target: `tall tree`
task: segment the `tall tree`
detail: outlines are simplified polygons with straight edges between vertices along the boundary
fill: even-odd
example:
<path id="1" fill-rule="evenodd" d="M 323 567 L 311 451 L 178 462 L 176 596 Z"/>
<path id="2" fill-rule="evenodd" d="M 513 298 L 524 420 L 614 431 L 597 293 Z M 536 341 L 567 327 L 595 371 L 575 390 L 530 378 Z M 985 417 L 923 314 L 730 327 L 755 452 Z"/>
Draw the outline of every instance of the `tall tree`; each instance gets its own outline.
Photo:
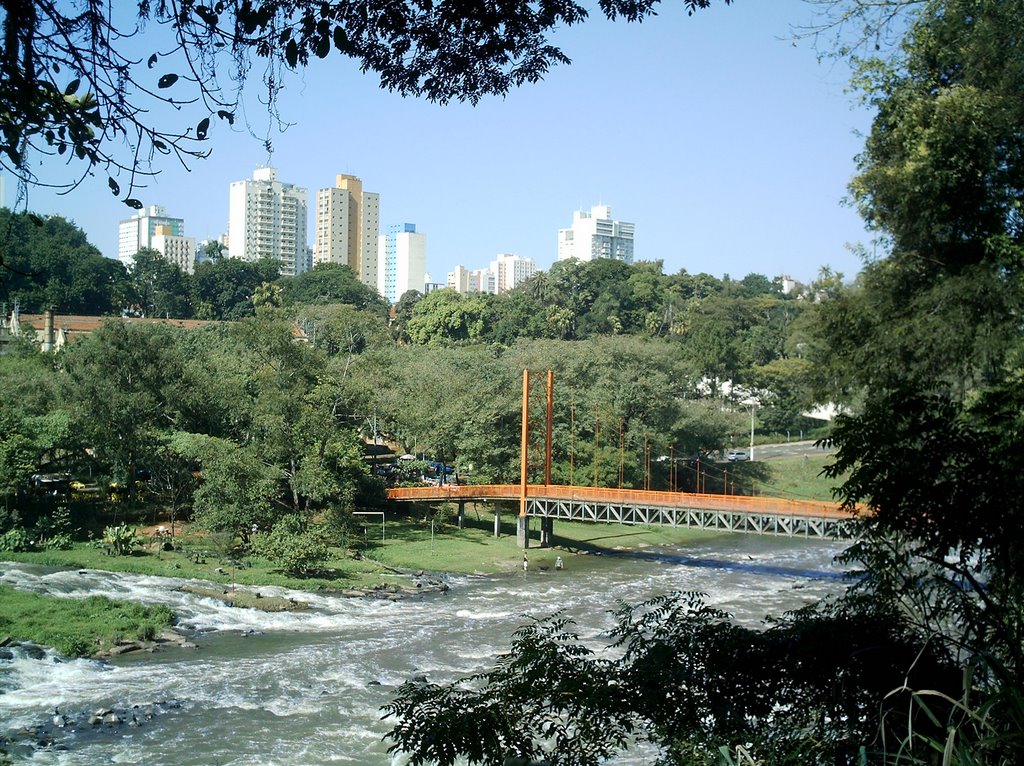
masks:
<path id="1" fill-rule="evenodd" d="M 59 216 L 40 217 L 30 213 L 15 213 L 0 207 L 0 268 L 0 296 L 9 304 L 18 301 L 22 310 L 39 312 L 51 308 L 66 314 L 106 315 L 116 313 L 127 303 L 129 289 L 127 274 L 121 262 L 103 257 L 76 225 Z"/>
<path id="2" fill-rule="evenodd" d="M 893 598 L 915 620 L 922 635 L 933 634 L 958 661 L 977 669 L 965 705 L 1022 695 L 1024 687 L 1024 626 L 1019 605 L 1024 597 L 1021 528 L 1024 500 L 1018 451 L 1005 448 L 1020 436 L 1020 385 L 1024 347 L 1017 318 L 1024 307 L 1024 229 L 1019 211 L 1024 198 L 1024 139 L 1020 94 L 1024 85 L 1024 4 L 1018 0 L 934 0 L 920 4 L 897 57 L 864 62 L 862 84 L 878 112 L 852 189 L 867 219 L 891 238 L 892 254 L 865 269 L 859 288 L 847 297 L 835 296 L 822 303 L 822 342 L 852 370 L 849 377 L 864 390 L 862 411 L 840 419 L 833 438 L 839 453 L 833 473 L 852 472 L 842 491 L 847 504 L 863 503 L 873 511 L 857 552 L 868 565 L 863 587 Z M 1005 709 L 992 720 L 996 734 L 1020 728 Z M 976 757 L 985 760 L 988 744 L 968 740 Z M 1019 741 L 1006 751 L 1020 757 Z"/>
<path id="3" fill-rule="evenodd" d="M 149 248 L 142 248 L 135 254 L 130 272 L 133 299 L 146 317 L 187 318 L 191 316 L 191 307 L 188 300 L 189 286 L 187 275 L 183 274 L 178 266 L 168 261 L 156 250 Z"/>
<path id="4" fill-rule="evenodd" d="M 3 499 L 3 511 L 10 513 L 17 509 L 18 497 L 33 473 L 39 472 L 45 458 L 53 460 L 63 457 L 62 452 L 72 445 L 71 417 L 60 401 L 60 378 L 52 356 L 42 354 L 30 346 L 0 354 L 0 390 L 4 391 L 3 404 L 0 408 L 0 495 Z M 2 518 L 0 526 L 6 526 L 8 518 Z"/>
<path id="5" fill-rule="evenodd" d="M 283 278 L 281 282 L 285 303 L 292 304 L 318 305 L 329 304 L 348 304 L 381 316 L 387 316 L 388 304 L 375 289 L 360 282 L 353 270 L 345 265 L 334 263 L 320 263 L 311 270 L 290 278 Z"/>
<path id="6" fill-rule="evenodd" d="M 346 304 L 301 305 L 294 310 L 296 324 L 302 329 L 311 347 L 323 350 L 329 356 L 358 354 L 368 349 L 389 343 L 390 339 L 387 326 L 378 314 Z"/>
<path id="7" fill-rule="evenodd" d="M 275 281 L 278 277 L 279 263 L 268 259 L 253 263 L 234 258 L 222 258 L 198 264 L 191 281 L 193 291 L 191 300 L 196 318 L 207 319 L 234 320 L 254 315 L 255 309 L 252 299 L 261 284 Z"/>
<path id="8" fill-rule="evenodd" d="M 95 332 L 70 347 L 64 354 L 65 392 L 67 402 L 100 465 L 122 484 L 133 488 L 136 473 L 158 444 L 153 437 L 154 432 L 172 430 L 191 430 L 195 428 L 193 416 L 187 405 L 193 399 L 184 361 L 176 341 L 179 330 L 159 325 L 132 324 L 112 318 Z"/>
<path id="9" fill-rule="evenodd" d="M 440 346 L 479 340 L 485 337 L 489 319 L 488 303 L 479 295 L 465 296 L 450 288 L 432 292 L 416 303 L 412 316 L 405 329 L 411 341 L 419 345 Z"/>

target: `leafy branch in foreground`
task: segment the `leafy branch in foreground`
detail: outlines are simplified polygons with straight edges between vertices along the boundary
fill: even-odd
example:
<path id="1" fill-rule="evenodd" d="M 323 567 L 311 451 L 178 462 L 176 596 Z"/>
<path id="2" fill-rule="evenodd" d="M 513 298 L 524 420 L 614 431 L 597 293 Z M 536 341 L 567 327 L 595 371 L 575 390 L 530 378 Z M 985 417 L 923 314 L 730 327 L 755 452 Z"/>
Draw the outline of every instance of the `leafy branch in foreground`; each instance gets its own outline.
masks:
<path id="1" fill-rule="evenodd" d="M 910 683 L 954 694 L 961 676 L 936 645 L 918 646 L 916 635 L 893 608 L 867 601 L 816 605 L 787 615 L 763 631 L 735 625 L 727 614 L 707 606 L 699 593 L 663 595 L 635 606 L 623 605 L 615 614 L 614 642 L 607 652 L 596 652 L 582 643 L 563 613 L 539 620 L 518 631 L 509 652 L 498 659 L 495 669 L 447 684 L 405 683 L 383 713 L 397 720 L 387 737 L 393 741 L 390 751 L 409 754 L 411 764 L 453 764 L 460 756 L 472 764 L 495 766 L 509 758 L 542 759 L 552 764 L 587 766 L 604 762 L 635 742 L 645 741 L 657 746 L 663 766 L 719 764 L 723 748 L 741 747 L 760 762 L 776 764 L 853 764 L 863 751 L 878 749 L 875 739 L 883 715 L 907 707 L 907 694 L 885 695 L 895 687 Z M 908 722 L 920 732 L 936 733 L 926 716 L 912 716 Z"/>
<path id="2" fill-rule="evenodd" d="M 157 3 L 141 0 L 132 5 L 89 0 L 0 0 L 4 46 L 0 54 L 0 164 L 22 182 L 73 188 L 98 169 L 107 174 L 109 190 L 135 209 L 143 205 L 133 194 L 143 178 L 156 172 L 153 161 L 166 154 L 183 164 L 209 155 L 206 143 L 217 122 L 234 123 L 241 92 L 256 61 L 262 61 L 263 99 L 272 118 L 279 119 L 276 104 L 288 71 L 335 52 L 355 60 L 363 71 L 379 74 L 382 88 L 443 103 L 504 94 L 513 88 L 542 79 L 552 66 L 569 63 L 569 58 L 548 40 L 554 29 L 584 22 L 588 10 L 571 0 L 541 0 L 493 5 L 468 1 L 391 3 L 380 0 L 358 3 L 311 0 L 169 0 Z M 660 0 L 600 0 L 600 10 L 607 18 L 638 21 L 653 15 Z M 54 181 L 39 175 L 38 155 L 58 160 Z M 683 0 L 688 13 L 710 6 L 712 0 Z"/>

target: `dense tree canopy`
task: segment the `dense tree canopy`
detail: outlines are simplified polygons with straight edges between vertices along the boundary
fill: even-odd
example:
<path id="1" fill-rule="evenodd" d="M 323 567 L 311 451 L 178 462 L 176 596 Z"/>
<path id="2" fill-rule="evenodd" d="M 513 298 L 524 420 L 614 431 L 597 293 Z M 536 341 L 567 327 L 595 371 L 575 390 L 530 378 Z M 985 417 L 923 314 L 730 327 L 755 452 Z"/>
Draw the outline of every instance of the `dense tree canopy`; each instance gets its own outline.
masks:
<path id="1" fill-rule="evenodd" d="M 0 297 L 11 306 L 16 300 L 24 312 L 40 312 L 50 307 L 62 313 L 103 315 L 118 312 L 129 297 L 129 282 L 123 266 L 117 261 L 104 258 L 76 225 L 58 216 L 41 217 L 28 213 L 16 213 L 0 207 L 0 262 L 6 270 L 0 271 Z"/>
<path id="2" fill-rule="evenodd" d="M 384 316 L 388 307 L 386 302 L 375 289 L 362 283 L 351 268 L 345 265 L 333 263 L 320 263 L 311 270 L 300 274 L 293 278 L 282 280 L 283 297 L 286 303 L 310 305 L 319 304 L 347 304 Z"/>
<path id="3" fill-rule="evenodd" d="M 1006 446 L 1019 438 L 1022 337 L 1019 317 L 1024 304 L 1021 160 L 1024 142 L 1020 119 L 1024 44 L 1024 4 L 1011 0 L 950 0 L 922 3 L 896 60 L 864 62 L 869 97 L 879 108 L 853 189 L 868 219 L 892 238 L 892 255 L 867 267 L 857 288 L 822 311 L 821 343 L 832 348 L 832 367 L 846 367 L 845 383 L 863 389 L 862 411 L 839 422 L 833 439 L 839 448 L 836 471 L 853 471 L 842 493 L 847 503 L 862 502 L 874 510 L 861 551 L 877 588 L 902 596 L 904 607 L 922 627 L 945 634 L 953 652 L 964 663 L 981 654 L 993 657 L 1006 674 L 985 673 L 981 687 L 1019 692 L 1024 664 L 1020 521 L 1023 497 L 1018 451 Z"/>
<path id="4" fill-rule="evenodd" d="M 924 3 L 896 60 L 869 59 L 860 66 L 867 101 L 879 110 L 860 161 L 860 172 L 852 188 L 866 220 L 892 237 L 899 259 L 920 259 L 923 267 L 937 273 L 954 272 L 970 265 L 1006 256 L 998 251 L 998 239 L 1019 244 L 1024 231 L 1020 208 L 1024 187 L 1024 159 L 1021 148 L 1024 119 L 1024 71 L 1020 63 L 1020 35 L 1024 5 L 1019 2 L 985 2 L 966 0 Z"/>

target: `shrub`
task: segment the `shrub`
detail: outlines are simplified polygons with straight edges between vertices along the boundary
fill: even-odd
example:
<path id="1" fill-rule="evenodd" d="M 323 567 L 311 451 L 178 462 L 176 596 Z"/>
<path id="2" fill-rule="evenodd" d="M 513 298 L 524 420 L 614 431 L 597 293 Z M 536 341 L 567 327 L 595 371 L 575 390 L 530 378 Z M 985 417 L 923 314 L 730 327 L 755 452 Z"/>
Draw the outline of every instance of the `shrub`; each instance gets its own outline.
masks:
<path id="1" fill-rule="evenodd" d="M 457 516 L 457 506 L 453 503 L 443 503 L 434 510 L 432 518 L 439 525 L 443 527 L 453 524 Z"/>
<path id="2" fill-rule="evenodd" d="M 111 553 L 118 556 L 130 554 L 138 542 L 136 530 L 123 523 L 119 525 L 107 527 L 104 531 L 103 543 L 107 546 Z"/>
<path id="3" fill-rule="evenodd" d="M 0 551 L 9 552 L 26 552 L 33 550 L 33 542 L 28 532 L 22 528 L 14 528 L 0 536 Z"/>
<path id="4" fill-rule="evenodd" d="M 323 567 L 329 556 L 328 531 L 321 525 L 309 524 L 297 516 L 292 515 L 282 518 L 269 532 L 259 533 L 252 537 L 253 552 L 269 560 L 289 574 L 302 576 Z"/>
<path id="5" fill-rule="evenodd" d="M 89 642 L 84 636 L 78 635 L 58 635 L 53 640 L 53 645 L 56 650 L 67 657 L 80 657 L 85 656 L 91 653 L 92 647 Z"/>
<path id="6" fill-rule="evenodd" d="M 48 516 L 41 516 L 36 523 L 34 530 L 35 538 L 41 547 L 65 549 L 48 543 L 52 537 L 65 536 L 70 542 L 72 529 L 70 509 L 65 505 L 60 505 Z"/>
<path id="7" fill-rule="evenodd" d="M 73 546 L 73 541 L 69 533 L 58 533 L 54 534 L 44 541 L 44 548 L 48 550 L 70 550 Z"/>

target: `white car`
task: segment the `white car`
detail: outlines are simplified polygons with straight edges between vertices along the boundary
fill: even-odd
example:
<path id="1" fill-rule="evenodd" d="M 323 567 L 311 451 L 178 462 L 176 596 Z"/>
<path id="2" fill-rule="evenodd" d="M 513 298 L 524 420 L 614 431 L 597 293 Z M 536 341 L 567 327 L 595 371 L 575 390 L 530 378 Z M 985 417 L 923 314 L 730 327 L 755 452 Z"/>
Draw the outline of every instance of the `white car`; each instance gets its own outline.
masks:
<path id="1" fill-rule="evenodd" d="M 727 461 L 734 462 L 745 461 L 749 459 L 749 453 L 743 450 L 732 450 L 727 453 Z"/>

